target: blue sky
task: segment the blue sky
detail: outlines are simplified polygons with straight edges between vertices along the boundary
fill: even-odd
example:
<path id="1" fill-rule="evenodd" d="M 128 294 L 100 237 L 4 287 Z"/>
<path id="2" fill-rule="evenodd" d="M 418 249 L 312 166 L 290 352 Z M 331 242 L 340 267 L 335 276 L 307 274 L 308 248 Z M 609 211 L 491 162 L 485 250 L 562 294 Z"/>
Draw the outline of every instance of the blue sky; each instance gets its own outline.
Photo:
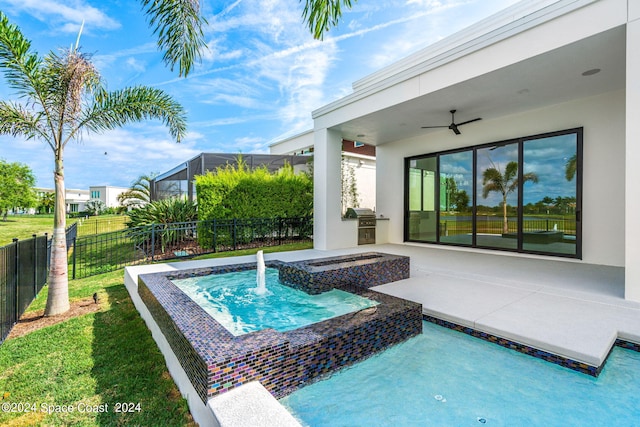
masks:
<path id="1" fill-rule="evenodd" d="M 350 11 L 346 11 L 338 28 L 330 31 L 322 42 L 313 40 L 301 18 L 302 6 L 298 0 L 246 0 L 224 1 L 200 0 L 208 24 L 205 34 L 209 49 L 203 53 L 203 60 L 186 80 L 166 68 L 138 1 L 130 0 L 0 0 L 0 8 L 33 43 L 33 48 L 42 55 L 75 42 L 81 22 L 85 21 L 80 45 L 83 51 L 91 54 L 110 90 L 137 85 L 157 86 L 174 96 L 188 111 L 189 135 L 180 145 L 172 142 L 165 128 L 157 122 L 145 122 L 102 134 L 85 136 L 79 143 L 71 142 L 65 150 L 65 175 L 67 188 L 85 189 L 92 185 L 113 185 L 126 187 L 141 174 L 165 171 L 202 152 L 266 153 L 271 142 L 312 128 L 311 111 L 351 92 L 352 82 L 478 21 L 516 2 L 512 0 L 359 0 Z M 38 187 L 52 187 L 53 154 L 45 143 L 0 136 L 0 159 L 28 164 L 36 175 Z M 1 79 L 0 99 L 14 99 L 13 95 Z"/>

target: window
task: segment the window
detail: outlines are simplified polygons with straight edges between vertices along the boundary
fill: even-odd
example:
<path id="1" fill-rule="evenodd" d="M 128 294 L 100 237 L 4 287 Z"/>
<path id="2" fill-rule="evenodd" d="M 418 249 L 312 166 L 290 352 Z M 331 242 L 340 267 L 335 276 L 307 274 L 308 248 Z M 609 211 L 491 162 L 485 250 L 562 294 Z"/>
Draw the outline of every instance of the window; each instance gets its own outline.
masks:
<path id="1" fill-rule="evenodd" d="M 91 190 L 91 199 L 99 199 L 100 197 L 100 191 L 93 190 L 92 192 Z"/>
<path id="2" fill-rule="evenodd" d="M 582 128 L 482 145 L 461 150 L 424 155 L 406 159 L 406 201 L 405 240 L 581 258 L 581 200 Z"/>

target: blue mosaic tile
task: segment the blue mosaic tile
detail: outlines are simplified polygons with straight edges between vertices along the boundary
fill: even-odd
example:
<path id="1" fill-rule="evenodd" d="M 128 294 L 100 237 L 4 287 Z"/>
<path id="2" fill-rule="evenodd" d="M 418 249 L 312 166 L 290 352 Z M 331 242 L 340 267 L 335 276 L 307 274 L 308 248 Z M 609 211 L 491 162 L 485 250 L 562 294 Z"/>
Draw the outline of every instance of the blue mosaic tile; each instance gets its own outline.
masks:
<path id="1" fill-rule="evenodd" d="M 600 366 L 594 366 L 541 350 L 516 342 L 499 337 L 467 327 L 427 315 L 423 315 L 424 320 L 434 323 L 438 325 L 470 335 L 475 337 L 543 360 L 592 376 L 597 377 L 605 366 L 608 355 Z M 617 339 L 614 345 L 640 352 L 640 345 L 628 341 Z"/>
<path id="2" fill-rule="evenodd" d="M 378 302 L 376 306 L 282 333 L 268 329 L 235 337 L 171 282 L 175 279 L 255 269 L 255 264 L 244 264 L 139 275 L 139 294 L 166 338 L 203 402 L 216 395 L 248 382 L 258 380 L 276 397 L 282 397 L 307 384 L 421 333 L 422 327 L 422 308 L 419 304 L 369 290 L 371 276 L 380 275 L 378 263 L 391 261 L 387 254 L 376 254 L 370 257 L 345 260 L 336 262 L 338 258 L 315 260 L 326 264 L 313 266 L 330 272 L 331 277 L 339 277 L 340 268 L 357 268 L 348 280 L 337 281 L 332 287 L 354 293 Z M 405 265 L 386 268 L 394 271 L 386 278 L 409 272 L 408 257 Z M 280 261 L 269 261 L 266 266 L 283 270 L 290 266 Z M 358 276 L 367 282 L 357 282 Z"/>

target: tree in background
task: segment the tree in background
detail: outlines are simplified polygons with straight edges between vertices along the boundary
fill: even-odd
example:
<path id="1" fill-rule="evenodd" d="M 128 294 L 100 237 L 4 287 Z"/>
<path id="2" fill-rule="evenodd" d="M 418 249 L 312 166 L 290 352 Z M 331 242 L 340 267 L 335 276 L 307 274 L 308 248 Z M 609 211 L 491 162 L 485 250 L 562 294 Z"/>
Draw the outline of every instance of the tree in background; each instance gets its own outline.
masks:
<path id="1" fill-rule="evenodd" d="M 565 164 L 565 176 L 567 180 L 568 181 L 572 181 L 575 176 L 577 172 L 577 154 L 575 154 L 569 158 Z"/>
<path id="2" fill-rule="evenodd" d="M 140 86 L 107 92 L 97 70 L 89 56 L 80 52 L 78 44 L 58 54 L 51 52 L 43 58 L 31 50 L 31 44 L 16 26 L 10 23 L 4 13 L 0 12 L 0 66 L 8 85 L 21 98 L 20 102 L 0 101 L 0 134 L 43 140 L 54 153 L 54 178 L 55 192 L 54 227 L 48 283 L 48 294 L 45 316 L 63 313 L 69 309 L 68 288 L 67 253 L 65 233 L 66 220 L 63 153 L 68 141 L 80 139 L 84 133 L 96 133 L 117 128 L 129 123 L 150 119 L 159 119 L 168 127 L 171 135 L 179 142 L 187 132 L 184 108 L 159 89 Z"/>
<path id="3" fill-rule="evenodd" d="M 39 197 L 38 201 L 37 212 L 47 214 L 52 213 L 55 206 L 55 192 L 45 192 Z"/>
<path id="4" fill-rule="evenodd" d="M 482 197 L 486 199 L 491 192 L 498 192 L 502 197 L 503 219 L 503 233 L 508 233 L 507 200 L 508 195 L 518 188 L 519 184 L 518 175 L 518 163 L 514 161 L 510 161 L 506 166 L 504 173 L 501 171 L 499 166 L 494 165 L 490 168 L 484 170 L 482 175 L 483 181 Z M 523 175 L 523 183 L 529 181 L 537 183 L 539 179 L 535 173 L 527 173 Z"/>
<path id="5" fill-rule="evenodd" d="M 127 208 L 138 208 L 147 205 L 151 200 L 151 182 L 156 174 L 145 174 L 138 177 L 132 184 L 128 190 L 118 195 L 117 198 L 118 202 L 123 206 Z"/>
<path id="6" fill-rule="evenodd" d="M 35 178 L 30 168 L 26 165 L 16 162 L 10 163 L 0 159 L 0 213 L 2 213 L 3 221 L 7 221 L 7 215 L 9 210 L 17 208 L 27 208 L 36 206 L 36 197 L 33 188 L 35 184 Z"/>
<path id="7" fill-rule="evenodd" d="M 86 212 L 91 216 L 96 216 L 100 215 L 105 212 L 107 208 L 105 203 L 99 199 L 91 199 L 85 203 L 85 208 Z"/>

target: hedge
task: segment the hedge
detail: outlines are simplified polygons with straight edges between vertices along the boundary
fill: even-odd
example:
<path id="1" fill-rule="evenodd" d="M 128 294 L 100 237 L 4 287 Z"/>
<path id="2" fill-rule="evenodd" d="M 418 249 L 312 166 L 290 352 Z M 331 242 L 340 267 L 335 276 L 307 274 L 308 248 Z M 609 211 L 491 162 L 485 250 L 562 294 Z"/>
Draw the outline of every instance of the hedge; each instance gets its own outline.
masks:
<path id="1" fill-rule="evenodd" d="M 240 160 L 238 166 L 228 165 L 206 175 L 196 176 L 196 185 L 198 208 L 198 216 L 200 220 L 226 219 L 271 218 L 284 218 L 303 217 L 312 215 L 313 205 L 313 183 L 311 178 L 305 174 L 295 174 L 293 168 L 289 165 L 272 174 L 264 167 L 251 170 Z"/>

